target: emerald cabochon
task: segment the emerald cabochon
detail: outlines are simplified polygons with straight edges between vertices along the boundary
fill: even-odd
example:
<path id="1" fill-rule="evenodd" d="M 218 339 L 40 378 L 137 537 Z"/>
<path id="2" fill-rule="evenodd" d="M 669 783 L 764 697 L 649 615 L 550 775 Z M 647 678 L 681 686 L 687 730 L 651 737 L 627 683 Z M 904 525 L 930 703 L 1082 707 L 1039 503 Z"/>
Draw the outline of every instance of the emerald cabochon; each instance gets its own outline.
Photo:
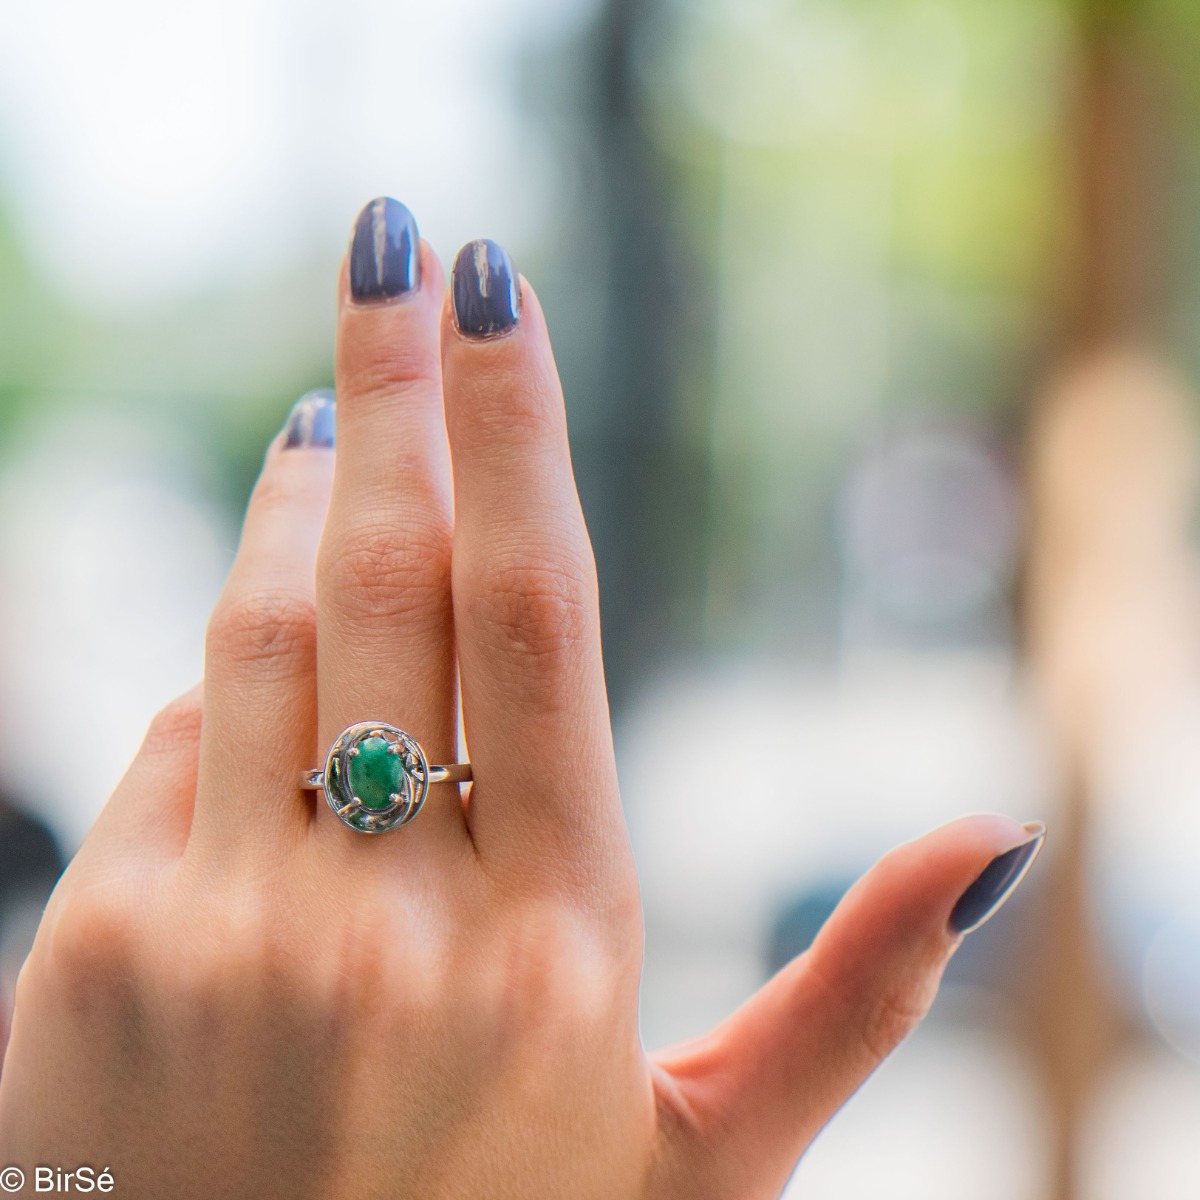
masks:
<path id="1" fill-rule="evenodd" d="M 404 795 L 405 770 L 401 756 L 390 751 L 390 743 L 381 737 L 370 736 L 357 743 L 357 753 L 349 759 L 347 775 L 351 793 L 359 799 L 364 808 L 375 810 L 387 809 L 391 804 L 391 795 Z"/>

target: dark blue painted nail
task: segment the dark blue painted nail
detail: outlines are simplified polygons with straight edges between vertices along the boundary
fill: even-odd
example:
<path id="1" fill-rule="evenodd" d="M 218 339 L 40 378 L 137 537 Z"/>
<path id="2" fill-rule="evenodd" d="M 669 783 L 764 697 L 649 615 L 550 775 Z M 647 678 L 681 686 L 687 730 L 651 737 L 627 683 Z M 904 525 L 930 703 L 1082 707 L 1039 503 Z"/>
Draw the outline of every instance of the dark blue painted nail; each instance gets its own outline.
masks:
<path id="1" fill-rule="evenodd" d="M 993 859 L 957 902 L 950 918 L 950 929 L 957 934 L 969 933 L 978 928 L 998 910 L 1020 883 L 1031 866 L 1045 840 L 1046 826 L 1037 822 L 1024 826 L 1033 836 L 1027 841 Z"/>
<path id="2" fill-rule="evenodd" d="M 453 267 L 451 288 L 455 321 L 460 332 L 473 337 L 489 337 L 507 332 L 516 326 L 520 313 L 520 292 L 519 281 L 508 254 L 498 243 L 485 239 L 469 242 L 459 251 Z"/>
<path id="3" fill-rule="evenodd" d="M 319 389 L 307 393 L 300 398 L 293 407 L 286 423 L 285 448 L 303 448 L 307 447 L 332 448 L 335 444 L 335 392 L 330 389 Z"/>
<path id="4" fill-rule="evenodd" d="M 419 235 L 414 217 L 404 204 L 387 197 L 380 197 L 367 204 L 356 218 L 349 256 L 350 290 L 354 301 L 367 302 L 390 299 L 414 290 L 419 284 Z"/>

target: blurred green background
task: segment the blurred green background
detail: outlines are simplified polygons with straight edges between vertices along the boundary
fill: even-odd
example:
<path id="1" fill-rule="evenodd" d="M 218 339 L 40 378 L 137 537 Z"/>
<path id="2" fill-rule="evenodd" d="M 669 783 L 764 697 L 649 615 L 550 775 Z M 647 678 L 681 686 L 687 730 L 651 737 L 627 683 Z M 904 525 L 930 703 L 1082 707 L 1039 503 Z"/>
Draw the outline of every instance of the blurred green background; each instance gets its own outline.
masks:
<path id="1" fill-rule="evenodd" d="M 232 558 L 240 515 L 266 445 L 300 392 L 332 383 L 334 280 L 355 211 L 377 193 L 403 199 L 444 261 L 477 235 L 502 240 L 546 307 L 567 397 L 575 463 L 600 571 L 606 656 L 627 809 L 645 882 L 649 942 L 643 1030 L 653 1046 L 701 1030 L 806 941 L 847 883 L 892 841 L 969 810 L 1051 819 L 1050 863 L 1010 916 L 969 945 L 929 1023 L 820 1141 L 788 1193 L 810 1197 L 1167 1198 L 1200 1192 L 1200 885 L 1197 623 L 1194 606 L 1194 388 L 1200 372 L 1200 10 L 1179 0 L 876 0 L 514 0 L 512 4 L 214 0 L 205 6 L 6 0 L 0 20 L 0 757 L 9 795 L 73 851 L 135 748 L 150 713 L 199 675 L 204 621 Z M 43 895 L 35 887 L 9 902 L 0 967 L 12 979 Z M 65 723 L 72 731 L 52 779 L 29 749 Z M 706 758 L 715 739 L 736 749 L 737 772 L 715 785 Z"/>

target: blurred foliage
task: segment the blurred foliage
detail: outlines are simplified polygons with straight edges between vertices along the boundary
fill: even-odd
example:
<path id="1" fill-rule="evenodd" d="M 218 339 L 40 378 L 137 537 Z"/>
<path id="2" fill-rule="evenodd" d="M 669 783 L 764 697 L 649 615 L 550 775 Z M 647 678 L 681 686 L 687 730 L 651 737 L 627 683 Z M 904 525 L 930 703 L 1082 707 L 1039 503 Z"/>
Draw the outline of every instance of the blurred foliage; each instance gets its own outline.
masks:
<path id="1" fill-rule="evenodd" d="M 1200 239 L 1195 235 L 1200 97 L 1194 69 L 1200 11 L 1184 0 L 891 0 L 610 0 L 575 42 L 532 47 L 526 62 L 526 119 L 548 130 L 557 149 L 564 203 L 540 243 L 514 249 L 543 294 L 566 384 L 582 490 L 601 564 L 615 678 L 634 678 L 657 653 L 755 641 L 754 630 L 792 628 L 796 647 L 833 645 L 841 585 L 836 528 L 845 478 L 864 449 L 913 421 L 956 422 L 1013 441 L 1035 364 L 1053 327 L 1062 267 L 1072 252 L 1070 113 L 1086 39 L 1116 34 L 1140 47 L 1176 118 L 1170 258 L 1178 278 L 1167 330 L 1184 359 L 1200 370 Z M 334 263 L 305 245 L 284 272 L 144 310 L 78 311 L 32 265 L 6 208 L 0 165 L 0 439 L 10 438 L 25 416 L 91 402 L 140 416 L 205 447 L 219 496 L 232 513 L 242 505 L 266 443 L 298 392 L 330 381 Z"/>

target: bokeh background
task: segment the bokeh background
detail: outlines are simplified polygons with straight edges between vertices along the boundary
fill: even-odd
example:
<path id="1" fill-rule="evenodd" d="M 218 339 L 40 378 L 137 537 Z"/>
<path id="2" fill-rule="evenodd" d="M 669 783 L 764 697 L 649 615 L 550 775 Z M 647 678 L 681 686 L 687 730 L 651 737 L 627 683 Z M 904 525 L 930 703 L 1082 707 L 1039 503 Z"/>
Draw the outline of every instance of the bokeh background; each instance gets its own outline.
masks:
<path id="1" fill-rule="evenodd" d="M 380 192 L 404 199 L 445 261 L 472 236 L 501 239 L 544 300 L 564 378 L 581 491 L 600 566 L 606 650 L 625 801 L 643 876 L 648 935 L 643 1027 L 651 1048 L 702 1031 L 808 940 L 849 882 L 891 844 L 968 810 L 1048 820 L 1049 847 L 1020 896 L 958 956 L 931 1017 L 819 1139 L 786 1194 L 818 1200 L 1155 1200 L 1200 1194 L 1200 598 L 1197 584 L 1195 391 L 1200 374 L 1200 8 L 1180 0 L 447 0 L 211 0 L 201 7 L 136 0 L 6 0 L 0 8 L 0 882 L 0 1011 L 62 857 L 72 854 L 159 706 L 199 675 L 204 621 L 232 557 L 241 512 L 265 445 L 299 392 L 331 382 L 334 276 L 357 207 Z"/>

